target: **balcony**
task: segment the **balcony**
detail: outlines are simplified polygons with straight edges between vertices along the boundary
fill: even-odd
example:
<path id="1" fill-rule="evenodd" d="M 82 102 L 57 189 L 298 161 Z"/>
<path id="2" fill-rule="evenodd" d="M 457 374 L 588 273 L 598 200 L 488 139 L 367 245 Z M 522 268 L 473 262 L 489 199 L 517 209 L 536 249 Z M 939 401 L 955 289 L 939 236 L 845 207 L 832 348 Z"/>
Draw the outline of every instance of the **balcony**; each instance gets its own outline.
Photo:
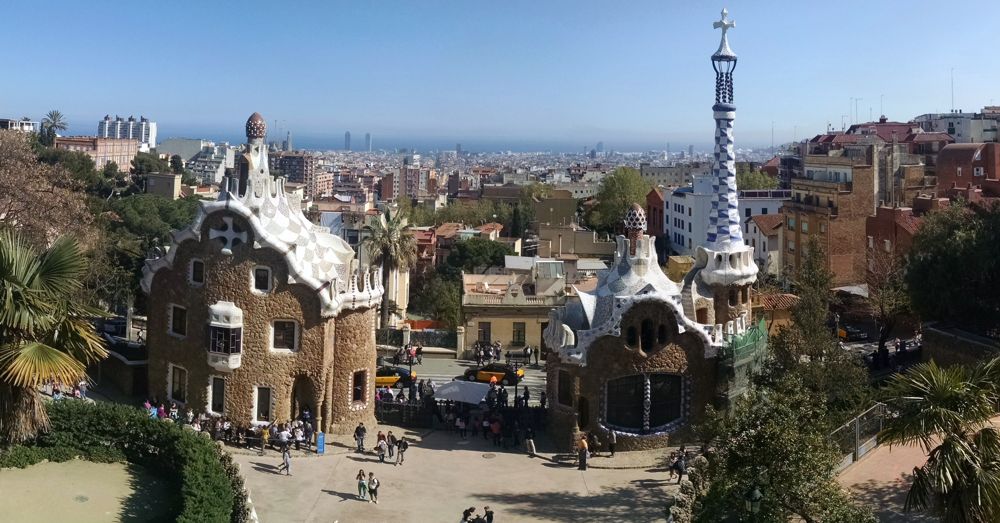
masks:
<path id="1" fill-rule="evenodd" d="M 804 198 L 794 198 L 785 202 L 783 207 L 793 209 L 800 212 L 815 214 L 822 214 L 834 217 L 838 215 L 838 207 L 831 202 L 820 201 L 819 197 L 806 195 Z"/>
<path id="2" fill-rule="evenodd" d="M 222 372 L 231 372 L 241 366 L 241 353 L 208 352 L 208 364 L 215 369 Z"/>
<path id="3" fill-rule="evenodd" d="M 462 304 L 465 306 L 478 306 L 482 305 L 491 306 L 512 306 L 516 305 L 525 306 L 543 306 L 552 307 L 564 305 L 566 300 L 565 296 L 536 296 L 520 294 L 516 295 L 504 294 L 492 294 L 468 293 L 463 295 Z"/>

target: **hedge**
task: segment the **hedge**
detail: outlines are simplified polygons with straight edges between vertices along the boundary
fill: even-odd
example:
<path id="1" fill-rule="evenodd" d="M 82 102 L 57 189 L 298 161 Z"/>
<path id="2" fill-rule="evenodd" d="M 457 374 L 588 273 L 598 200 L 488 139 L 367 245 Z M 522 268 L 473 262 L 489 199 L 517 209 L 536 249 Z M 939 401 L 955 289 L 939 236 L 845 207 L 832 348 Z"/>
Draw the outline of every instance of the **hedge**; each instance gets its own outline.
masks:
<path id="1" fill-rule="evenodd" d="M 149 418 L 145 411 L 124 405 L 75 401 L 51 402 L 47 408 L 51 421 L 51 432 L 42 435 L 32 444 L 14 446 L 0 454 L 0 467 L 25 467 L 44 460 L 60 462 L 79 457 L 86 460 L 100 462 L 129 462 L 143 466 L 169 482 L 177 496 L 178 511 L 174 519 L 179 522 L 244 522 L 248 516 L 242 478 L 230 457 L 208 438 L 169 422 Z"/>

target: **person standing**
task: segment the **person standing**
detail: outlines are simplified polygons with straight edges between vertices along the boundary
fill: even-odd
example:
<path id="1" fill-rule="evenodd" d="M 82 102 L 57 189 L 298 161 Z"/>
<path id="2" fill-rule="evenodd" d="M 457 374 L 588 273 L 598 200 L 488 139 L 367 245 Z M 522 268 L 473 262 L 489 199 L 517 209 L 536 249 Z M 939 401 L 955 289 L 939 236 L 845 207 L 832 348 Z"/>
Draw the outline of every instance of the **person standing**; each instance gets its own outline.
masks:
<path id="1" fill-rule="evenodd" d="M 395 448 L 397 445 L 398 441 L 395 435 L 389 430 L 387 437 L 388 458 L 392 459 L 394 455 Z"/>
<path id="2" fill-rule="evenodd" d="M 282 446 L 282 456 L 283 464 L 279 467 L 278 472 L 279 473 L 283 470 L 285 471 L 286 475 L 290 476 L 290 460 L 291 462 L 290 445 L 286 444 Z"/>
<path id="3" fill-rule="evenodd" d="M 529 346 L 531 345 L 526 345 L 523 352 L 524 352 L 524 358 L 525 362 L 524 365 L 530 365 L 531 361 L 532 351 L 534 350 Z"/>
<path id="4" fill-rule="evenodd" d="M 586 434 L 581 434 L 578 444 L 578 469 L 583 471 L 587 470 L 587 461 L 589 453 L 589 449 Z"/>
<path id="5" fill-rule="evenodd" d="M 533 428 L 529 425 L 525 431 L 525 445 L 529 456 L 534 457 L 536 453 L 535 443 L 534 440 L 535 434 Z"/>
<path id="6" fill-rule="evenodd" d="M 354 432 L 354 436 L 356 441 L 357 447 L 357 452 L 364 453 L 364 440 L 367 431 L 362 421 L 356 428 Z"/>
<path id="7" fill-rule="evenodd" d="M 376 447 L 378 458 L 380 462 L 384 463 L 387 451 L 388 445 L 385 439 L 379 439 L 377 443 Z"/>
<path id="8" fill-rule="evenodd" d="M 539 353 L 541 352 L 541 348 L 537 348 L 539 349 L 534 350 L 533 354 L 534 356 L 534 362 L 536 367 L 539 366 Z"/>
<path id="9" fill-rule="evenodd" d="M 378 495 L 379 480 L 375 477 L 373 472 L 370 472 L 368 482 L 368 492 L 370 499 L 369 501 L 376 504 L 378 503 L 377 499 Z"/>
<path id="10" fill-rule="evenodd" d="M 409 444 L 404 435 L 399 439 L 396 457 L 395 465 L 401 465 L 404 461 L 404 454 L 408 448 Z"/>
<path id="11" fill-rule="evenodd" d="M 463 439 L 465 439 L 467 435 L 466 428 L 466 423 L 463 415 L 457 415 L 456 418 L 455 425 L 459 435 Z"/>
<path id="12" fill-rule="evenodd" d="M 683 477 L 686 472 L 686 453 L 684 452 L 682 446 L 682 449 L 673 465 L 672 464 L 672 469 L 677 472 L 678 480 L 678 484 L 680 484 Z"/>
<path id="13" fill-rule="evenodd" d="M 367 478 L 364 470 L 362 468 L 357 475 L 356 479 L 358 483 L 358 493 L 359 499 L 364 500 L 366 499 L 367 489 Z"/>
<path id="14" fill-rule="evenodd" d="M 494 517 L 494 513 L 492 509 L 488 506 L 484 506 L 484 519 L 486 523 L 493 523 Z"/>
<path id="15" fill-rule="evenodd" d="M 88 384 L 86 378 L 83 378 L 79 383 L 78 387 L 80 391 L 80 395 L 81 399 L 87 399 L 87 394 Z M 175 420 L 176 422 L 176 417 Z"/>
<path id="16" fill-rule="evenodd" d="M 530 393 L 528 388 L 526 384 L 524 388 L 523 399 L 523 404 L 525 407 L 529 407 Z"/>
<path id="17" fill-rule="evenodd" d="M 547 396 L 545 391 L 543 389 L 540 394 L 539 400 L 541 408 L 545 409 L 547 401 Z"/>
<path id="18" fill-rule="evenodd" d="M 616 431 L 610 430 L 608 434 L 608 446 L 609 452 L 611 457 L 614 457 L 616 450 Z"/>

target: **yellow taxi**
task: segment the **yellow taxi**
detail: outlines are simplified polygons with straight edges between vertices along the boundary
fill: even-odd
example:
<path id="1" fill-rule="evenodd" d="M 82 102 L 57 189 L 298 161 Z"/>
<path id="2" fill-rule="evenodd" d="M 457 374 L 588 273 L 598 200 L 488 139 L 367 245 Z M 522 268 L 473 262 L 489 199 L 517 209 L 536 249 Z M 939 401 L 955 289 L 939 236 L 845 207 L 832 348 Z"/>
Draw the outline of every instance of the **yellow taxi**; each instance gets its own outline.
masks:
<path id="1" fill-rule="evenodd" d="M 375 381 L 376 387 L 387 387 L 402 388 L 407 387 L 416 380 L 416 373 L 411 371 L 404 367 L 392 366 L 382 366 L 377 369 Z"/>
<path id="2" fill-rule="evenodd" d="M 511 365 L 500 363 L 492 363 L 482 367 L 465 370 L 464 377 L 467 381 L 475 381 L 489 383 L 494 380 L 505 385 L 515 385 L 523 379 L 524 375 L 524 368 L 515 368 Z"/>

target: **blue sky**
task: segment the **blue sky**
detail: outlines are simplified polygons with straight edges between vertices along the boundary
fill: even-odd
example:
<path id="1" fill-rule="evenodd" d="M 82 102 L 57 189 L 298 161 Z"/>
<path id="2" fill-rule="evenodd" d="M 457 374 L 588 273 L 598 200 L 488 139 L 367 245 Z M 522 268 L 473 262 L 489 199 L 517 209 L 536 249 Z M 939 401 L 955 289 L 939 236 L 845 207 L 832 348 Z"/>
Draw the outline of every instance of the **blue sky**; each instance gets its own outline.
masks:
<path id="1" fill-rule="evenodd" d="M 680 148 L 711 142 L 714 77 L 708 58 L 717 47 L 719 35 L 712 27 L 723 3 L 670 1 L 592 2 L 588 1 L 232 2 L 97 2 L 11 0 L 4 5 L 5 80 L 0 88 L 0 117 L 40 117 L 50 108 L 64 111 L 74 133 L 93 133 L 103 114 L 146 115 L 159 122 L 161 135 L 239 139 L 246 116 L 259 110 L 272 125 L 291 129 L 297 142 L 340 144 L 349 128 L 357 145 L 371 131 L 378 147 L 465 143 L 522 149 L 545 145 L 575 150 L 603 139 L 608 149 Z M 736 139 L 740 145 L 769 145 L 773 121 L 777 143 L 818 133 L 853 112 L 850 97 L 860 97 L 858 117 L 878 116 L 882 99 L 887 116 L 900 120 L 950 107 L 950 70 L 954 67 L 956 107 L 971 111 L 1000 100 L 993 87 L 1000 84 L 992 26 L 977 21 L 997 19 L 1000 2 L 876 2 L 856 0 L 833 2 L 776 2 L 740 0 L 726 5 L 737 25 L 730 33 L 731 46 L 741 58 L 735 75 Z"/>

